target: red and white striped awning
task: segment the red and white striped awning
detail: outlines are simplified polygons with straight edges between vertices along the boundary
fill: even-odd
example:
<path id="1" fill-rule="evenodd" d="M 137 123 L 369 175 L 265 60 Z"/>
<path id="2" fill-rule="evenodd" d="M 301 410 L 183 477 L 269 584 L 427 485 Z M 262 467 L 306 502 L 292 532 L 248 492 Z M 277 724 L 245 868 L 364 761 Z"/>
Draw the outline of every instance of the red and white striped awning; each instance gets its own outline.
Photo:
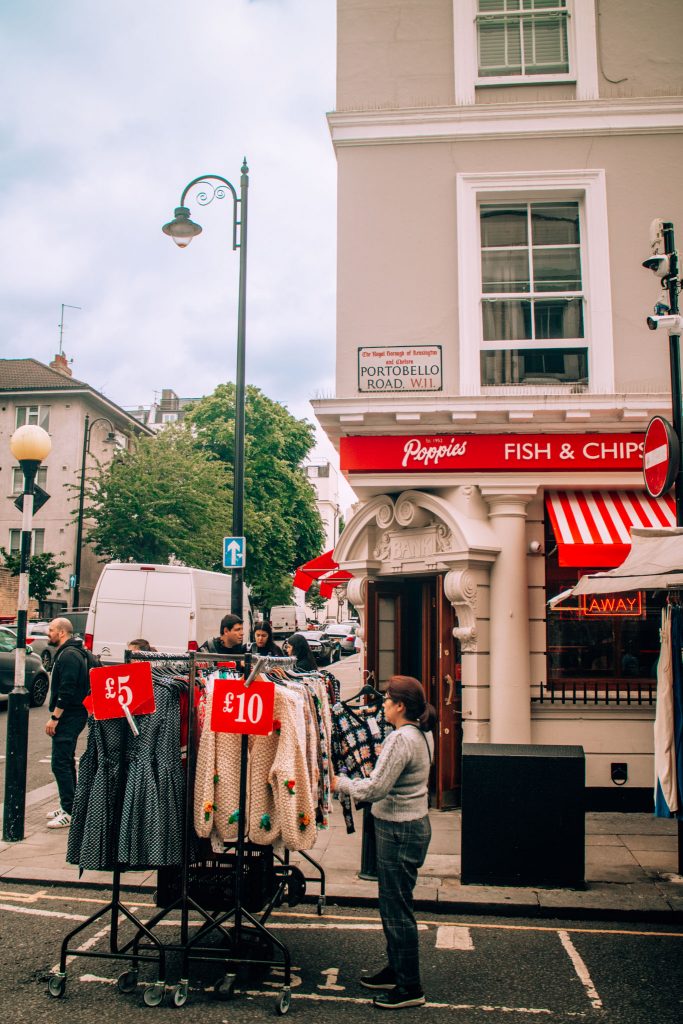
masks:
<path id="1" fill-rule="evenodd" d="M 667 527 L 676 525 L 675 500 L 673 496 L 653 498 L 643 491 L 554 491 L 545 492 L 546 506 L 558 546 L 559 565 L 583 568 L 612 568 L 618 566 L 626 557 L 631 547 L 630 531 L 632 526 L 643 527 Z"/>

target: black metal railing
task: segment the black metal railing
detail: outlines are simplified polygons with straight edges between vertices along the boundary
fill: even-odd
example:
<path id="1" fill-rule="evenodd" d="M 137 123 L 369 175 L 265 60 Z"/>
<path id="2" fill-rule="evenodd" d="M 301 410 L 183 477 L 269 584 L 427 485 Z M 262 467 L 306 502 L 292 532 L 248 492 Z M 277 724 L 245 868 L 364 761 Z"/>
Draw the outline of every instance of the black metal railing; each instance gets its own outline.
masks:
<path id="1" fill-rule="evenodd" d="M 611 680 L 578 678 L 536 685 L 532 687 L 532 703 L 536 704 L 598 706 L 655 706 L 657 684 L 655 679 L 615 679 Z"/>

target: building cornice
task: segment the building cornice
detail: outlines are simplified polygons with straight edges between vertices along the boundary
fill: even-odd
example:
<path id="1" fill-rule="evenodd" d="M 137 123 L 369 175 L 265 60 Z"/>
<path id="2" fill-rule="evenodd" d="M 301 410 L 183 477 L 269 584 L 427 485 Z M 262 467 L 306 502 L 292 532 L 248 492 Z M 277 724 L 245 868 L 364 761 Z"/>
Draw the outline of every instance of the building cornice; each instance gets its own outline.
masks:
<path id="1" fill-rule="evenodd" d="M 565 394 L 537 396 L 504 394 L 474 397 L 430 396 L 422 402 L 394 396 L 369 400 L 365 397 L 315 399 L 311 401 L 315 416 L 330 440 L 337 448 L 340 436 L 383 434 L 387 435 L 513 432 L 589 432 L 612 431 L 635 432 L 644 431 L 653 415 L 670 415 L 671 397 L 667 392 L 620 395 Z"/>
<path id="2" fill-rule="evenodd" d="M 649 97 L 592 101 L 566 101 L 539 103 L 478 104 L 467 107 L 452 106 L 366 111 L 334 112 L 328 113 L 328 124 L 335 148 L 369 145 L 464 140 L 477 141 L 490 139 L 551 138 L 574 136 L 596 136 L 680 133 L 683 129 L 683 97 Z"/>

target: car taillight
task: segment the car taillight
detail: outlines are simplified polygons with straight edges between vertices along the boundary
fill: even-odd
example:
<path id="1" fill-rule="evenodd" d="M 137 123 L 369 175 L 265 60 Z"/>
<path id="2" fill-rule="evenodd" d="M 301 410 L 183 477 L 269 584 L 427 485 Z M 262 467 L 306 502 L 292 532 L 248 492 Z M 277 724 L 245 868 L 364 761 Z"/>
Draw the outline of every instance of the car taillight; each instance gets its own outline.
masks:
<path id="1" fill-rule="evenodd" d="M 189 641 L 188 644 L 188 651 L 198 651 L 198 645 L 196 641 Z"/>
<path id="2" fill-rule="evenodd" d="M 86 632 L 84 639 L 84 647 L 87 649 L 92 651 L 93 647 L 93 635 Z"/>

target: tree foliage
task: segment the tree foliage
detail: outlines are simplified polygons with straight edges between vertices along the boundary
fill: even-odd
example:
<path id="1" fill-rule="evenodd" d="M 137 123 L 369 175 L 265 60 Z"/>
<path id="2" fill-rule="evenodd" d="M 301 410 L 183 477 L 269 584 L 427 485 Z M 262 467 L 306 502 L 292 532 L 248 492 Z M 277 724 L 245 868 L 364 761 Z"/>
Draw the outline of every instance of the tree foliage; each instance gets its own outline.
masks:
<path id="1" fill-rule="evenodd" d="M 268 398 L 256 387 L 250 386 L 246 389 L 245 442 L 245 533 L 247 540 L 247 560 L 245 576 L 256 605 L 262 607 L 288 603 L 292 598 L 291 575 L 297 566 L 320 553 L 324 537 L 314 489 L 301 469 L 301 463 L 314 444 L 314 427 L 308 421 L 294 418 L 284 406 Z M 235 386 L 231 383 L 218 387 L 214 393 L 197 403 L 185 419 L 195 434 L 196 443 L 226 466 L 231 481 L 234 463 Z"/>
<path id="2" fill-rule="evenodd" d="M 44 553 L 32 555 L 29 562 L 29 597 L 34 599 L 41 603 L 47 600 L 60 578 L 60 571 L 66 567 L 66 563 L 57 561 L 53 553 L 45 552 Z M 20 575 L 20 553 L 8 553 L 4 548 L 0 547 L 0 553 L 5 565 L 14 577 Z"/>
<path id="3" fill-rule="evenodd" d="M 317 621 L 318 613 L 327 607 L 327 600 L 321 595 L 318 581 L 314 580 L 306 594 L 305 602 L 315 612 Z"/>
<path id="4" fill-rule="evenodd" d="M 221 552 L 225 526 L 232 516 L 231 494 L 225 466 L 207 450 L 198 448 L 189 431 L 179 427 L 168 427 L 154 436 L 137 439 L 129 449 L 120 451 L 109 465 L 100 467 L 90 478 L 87 487 L 88 504 L 86 537 L 98 555 L 109 560 L 144 562 L 163 564 L 175 560 L 199 568 L 214 569 Z"/>

